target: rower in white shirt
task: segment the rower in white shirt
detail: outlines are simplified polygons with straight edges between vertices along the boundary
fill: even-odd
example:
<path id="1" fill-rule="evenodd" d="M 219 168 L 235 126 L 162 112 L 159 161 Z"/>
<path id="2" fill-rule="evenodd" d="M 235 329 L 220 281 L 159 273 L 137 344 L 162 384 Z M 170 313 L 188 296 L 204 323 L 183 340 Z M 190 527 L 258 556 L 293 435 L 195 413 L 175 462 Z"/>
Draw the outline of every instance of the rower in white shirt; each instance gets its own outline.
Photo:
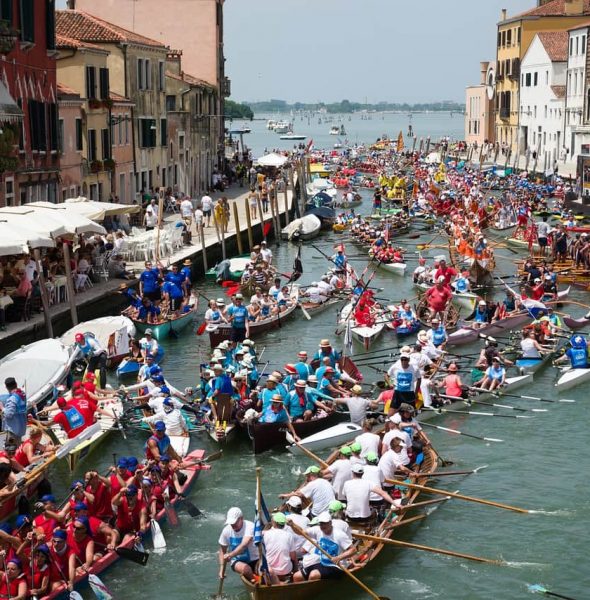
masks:
<path id="1" fill-rule="evenodd" d="M 177 404 L 183 405 L 177 401 L 168 397 L 162 401 L 162 409 L 152 416 L 142 418 L 142 422 L 153 424 L 159 421 L 163 421 L 166 425 L 166 434 L 174 436 L 184 436 L 189 434 L 185 418 Z"/>

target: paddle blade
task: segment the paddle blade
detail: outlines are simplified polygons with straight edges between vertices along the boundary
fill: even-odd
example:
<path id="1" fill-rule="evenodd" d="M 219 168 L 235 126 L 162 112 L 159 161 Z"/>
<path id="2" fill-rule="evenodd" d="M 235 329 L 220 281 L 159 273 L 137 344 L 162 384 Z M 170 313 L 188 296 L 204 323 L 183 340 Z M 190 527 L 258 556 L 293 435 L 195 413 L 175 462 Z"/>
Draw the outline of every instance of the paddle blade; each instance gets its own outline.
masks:
<path id="1" fill-rule="evenodd" d="M 544 593 L 547 591 L 546 590 L 542 585 L 538 584 L 529 584 L 527 589 L 531 592 L 536 593 Z"/>
<path id="2" fill-rule="evenodd" d="M 157 521 L 153 520 L 151 522 L 152 541 L 155 550 L 164 550 L 166 547 L 166 541 L 159 525 Z"/>
<path id="3" fill-rule="evenodd" d="M 116 553 L 122 558 L 144 566 L 147 564 L 149 557 L 149 553 L 127 548 L 116 548 Z"/>
<path id="4" fill-rule="evenodd" d="M 269 221 L 263 225 L 263 236 L 265 239 L 268 235 L 271 229 L 272 225 L 273 224 Z"/>
<path id="5" fill-rule="evenodd" d="M 187 510 L 187 511 L 191 517 L 195 518 L 199 517 L 203 515 L 202 511 L 194 504 L 189 500 L 188 499 L 184 499 L 184 504 Z"/>
<path id="6" fill-rule="evenodd" d="M 89 584 L 94 594 L 98 600 L 112 600 L 113 596 L 108 589 L 97 575 L 90 573 L 88 577 Z"/>
<path id="7" fill-rule="evenodd" d="M 199 336 L 203 334 L 207 326 L 207 324 L 208 323 L 204 322 L 198 327 L 196 334 L 199 335 Z"/>

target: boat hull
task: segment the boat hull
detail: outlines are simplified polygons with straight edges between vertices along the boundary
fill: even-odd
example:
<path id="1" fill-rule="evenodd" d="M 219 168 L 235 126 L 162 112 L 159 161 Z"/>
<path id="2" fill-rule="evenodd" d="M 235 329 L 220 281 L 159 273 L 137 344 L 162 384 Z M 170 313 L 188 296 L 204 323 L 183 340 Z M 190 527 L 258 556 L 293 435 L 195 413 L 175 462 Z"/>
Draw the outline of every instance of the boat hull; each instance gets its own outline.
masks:
<path id="1" fill-rule="evenodd" d="M 382 269 L 396 275 L 404 276 L 407 269 L 407 263 L 380 263 L 379 266 Z"/>
<path id="2" fill-rule="evenodd" d="M 532 318 L 528 312 L 522 312 L 494 323 L 489 324 L 477 329 L 467 325 L 459 328 L 448 336 L 447 345 L 450 346 L 466 344 L 476 341 L 481 334 L 491 336 L 498 335 L 507 330 L 521 327 L 529 322 Z"/>
<path id="3" fill-rule="evenodd" d="M 308 450 L 315 452 L 330 448 L 337 447 L 347 443 L 354 437 L 362 433 L 362 427 L 353 423 L 340 423 L 300 440 L 299 444 Z M 287 446 L 287 450 L 295 455 L 305 455 L 304 451 L 298 445 L 292 444 Z"/>
<path id="4" fill-rule="evenodd" d="M 179 334 L 190 325 L 194 322 L 194 309 L 174 319 L 170 319 L 158 324 L 151 324 L 146 322 L 134 321 L 137 331 L 144 334 L 146 329 L 151 328 L 153 337 L 159 342 L 166 339 L 172 335 Z"/>
<path id="5" fill-rule="evenodd" d="M 121 361 L 118 367 L 116 373 L 118 377 L 124 377 L 133 376 L 137 375 L 143 363 L 141 363 L 136 360 L 126 358 Z M 158 350 L 154 358 L 155 364 L 160 364 L 164 357 L 165 353 L 163 346 L 159 345 Z"/>
<path id="6" fill-rule="evenodd" d="M 559 392 L 571 389 L 589 381 L 590 381 L 590 367 L 585 369 L 570 369 L 562 374 L 555 385 L 555 389 Z"/>

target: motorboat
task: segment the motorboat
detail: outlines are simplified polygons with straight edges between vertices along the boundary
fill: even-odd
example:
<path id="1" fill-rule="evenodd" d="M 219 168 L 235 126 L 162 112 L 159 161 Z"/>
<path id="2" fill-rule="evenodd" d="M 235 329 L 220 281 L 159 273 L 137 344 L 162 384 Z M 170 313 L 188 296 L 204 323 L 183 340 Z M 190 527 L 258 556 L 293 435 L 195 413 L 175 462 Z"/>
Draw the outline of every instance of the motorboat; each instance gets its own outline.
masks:
<path id="1" fill-rule="evenodd" d="M 285 134 L 289 132 L 291 127 L 290 123 L 286 121 L 279 121 L 275 123 L 274 129 L 275 133 L 280 134 Z"/>
<path id="2" fill-rule="evenodd" d="M 310 214 L 301 218 L 294 220 L 281 231 L 281 238 L 291 241 L 308 240 L 312 239 L 318 236 L 320 233 L 322 222 L 316 215 Z"/>
<path id="3" fill-rule="evenodd" d="M 297 134 L 293 132 L 289 132 L 282 135 L 280 135 L 280 139 L 283 140 L 297 140 L 301 141 L 306 139 L 307 136 L 306 136 L 302 134 Z"/>

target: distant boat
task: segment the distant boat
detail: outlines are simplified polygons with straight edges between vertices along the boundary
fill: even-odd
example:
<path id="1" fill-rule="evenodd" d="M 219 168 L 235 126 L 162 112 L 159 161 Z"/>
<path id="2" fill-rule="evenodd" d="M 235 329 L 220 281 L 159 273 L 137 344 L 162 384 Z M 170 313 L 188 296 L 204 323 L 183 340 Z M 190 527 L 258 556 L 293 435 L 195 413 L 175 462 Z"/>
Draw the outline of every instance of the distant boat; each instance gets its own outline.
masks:
<path id="1" fill-rule="evenodd" d="M 307 136 L 299 134 L 292 133 L 294 132 L 290 132 L 280 136 L 281 141 L 282 140 L 305 140 Z"/>
<path id="2" fill-rule="evenodd" d="M 249 134 L 252 130 L 248 127 L 244 125 L 240 129 L 230 130 L 229 133 L 235 135 Z"/>
<path id="3" fill-rule="evenodd" d="M 289 122 L 285 121 L 280 121 L 275 124 L 274 131 L 278 134 L 284 134 L 288 132 L 291 128 L 291 124 Z"/>
<path id="4" fill-rule="evenodd" d="M 268 130 L 274 130 L 277 122 L 275 120 L 269 119 L 267 122 L 266 126 Z"/>

